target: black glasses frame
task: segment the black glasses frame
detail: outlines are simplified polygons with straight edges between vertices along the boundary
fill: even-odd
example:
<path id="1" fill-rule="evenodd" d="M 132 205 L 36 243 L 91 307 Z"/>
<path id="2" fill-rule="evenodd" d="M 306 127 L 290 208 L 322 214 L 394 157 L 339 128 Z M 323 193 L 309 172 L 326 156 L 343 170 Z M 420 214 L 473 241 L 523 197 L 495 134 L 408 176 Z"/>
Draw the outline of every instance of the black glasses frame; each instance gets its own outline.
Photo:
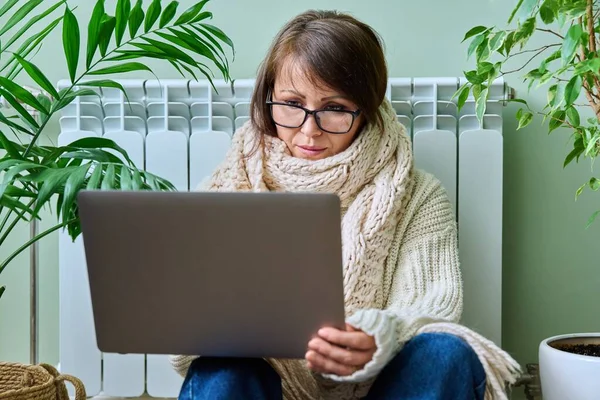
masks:
<path id="1" fill-rule="evenodd" d="M 317 125 L 322 131 L 333 134 L 344 134 L 349 132 L 352 128 L 357 117 L 360 115 L 361 111 L 360 109 L 355 111 L 343 110 L 336 110 L 320 109 L 312 110 L 305 108 L 301 106 L 267 100 L 266 103 L 269 106 L 271 118 L 275 124 L 287 128 L 298 128 L 302 126 L 307 120 L 309 115 L 313 115 L 315 119 Z M 322 127 L 319 116 L 319 112 L 331 112 L 344 113 L 352 115 L 352 120 L 349 129 L 345 131 L 340 132 L 330 131 Z M 296 108 L 304 111 L 305 115 L 302 121 L 299 125 L 294 126 L 284 125 L 276 122 L 272 115 L 272 105 L 279 105 Z"/>

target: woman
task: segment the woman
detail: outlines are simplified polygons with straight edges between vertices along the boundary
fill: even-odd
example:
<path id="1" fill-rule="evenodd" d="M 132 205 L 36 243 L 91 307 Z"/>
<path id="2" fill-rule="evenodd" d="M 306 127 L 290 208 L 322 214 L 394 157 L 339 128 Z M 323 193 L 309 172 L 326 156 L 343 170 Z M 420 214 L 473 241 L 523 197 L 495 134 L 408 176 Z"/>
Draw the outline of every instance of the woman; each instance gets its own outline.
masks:
<path id="1" fill-rule="evenodd" d="M 203 189 L 218 191 L 293 191 L 334 192 L 341 198 L 345 304 L 348 317 L 346 331 L 324 328 L 307 345 L 306 360 L 217 359 L 191 356 L 173 356 L 172 366 L 186 378 L 179 398 L 192 399 L 319 399 L 464 399 L 505 398 L 504 383 L 513 381 L 520 368 L 507 354 L 476 334 L 457 324 L 462 310 L 462 290 L 457 251 L 456 222 L 448 199 L 440 183 L 432 176 L 413 168 L 410 140 L 386 98 L 387 72 L 382 46 L 376 33 L 368 26 L 345 14 L 309 11 L 293 19 L 280 31 L 259 71 L 251 105 L 251 121 L 237 131 L 226 159 Z"/>

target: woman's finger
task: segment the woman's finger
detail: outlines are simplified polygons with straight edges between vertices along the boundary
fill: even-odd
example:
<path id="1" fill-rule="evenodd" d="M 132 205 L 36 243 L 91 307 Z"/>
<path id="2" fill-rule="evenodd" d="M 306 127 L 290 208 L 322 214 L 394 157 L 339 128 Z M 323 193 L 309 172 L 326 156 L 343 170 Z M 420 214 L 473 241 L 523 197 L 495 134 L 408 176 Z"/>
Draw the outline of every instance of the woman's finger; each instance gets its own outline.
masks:
<path id="1" fill-rule="evenodd" d="M 340 376 L 346 376 L 350 375 L 355 372 L 356 368 L 349 366 L 340 364 L 310 349 L 306 354 L 306 359 L 311 367 L 315 372 L 327 374 L 332 374 Z"/>
<path id="2" fill-rule="evenodd" d="M 349 366 L 362 367 L 372 359 L 372 352 L 368 351 L 364 351 L 350 350 L 336 346 L 320 338 L 314 338 L 309 343 L 309 349 L 314 351 L 340 364 Z"/>
<path id="3" fill-rule="evenodd" d="M 323 328 L 318 331 L 319 336 L 329 342 L 342 347 L 346 347 L 353 350 L 362 350 L 364 351 L 376 349 L 376 344 L 374 338 L 361 331 L 349 332 L 340 330 L 333 328 Z"/>

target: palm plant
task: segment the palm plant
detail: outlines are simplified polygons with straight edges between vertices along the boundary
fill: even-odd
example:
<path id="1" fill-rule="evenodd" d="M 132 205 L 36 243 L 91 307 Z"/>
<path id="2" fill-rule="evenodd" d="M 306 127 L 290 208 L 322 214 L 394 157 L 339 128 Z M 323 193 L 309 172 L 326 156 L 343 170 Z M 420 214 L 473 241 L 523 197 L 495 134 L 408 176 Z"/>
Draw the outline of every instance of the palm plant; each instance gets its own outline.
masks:
<path id="1" fill-rule="evenodd" d="M 548 134 L 562 126 L 568 128 L 571 133 L 572 148 L 563 161 L 565 167 L 573 161 L 588 158 L 593 162 L 600 153 L 600 3 L 596 0 L 519 0 L 513 10 L 505 27 L 475 26 L 466 33 L 463 41 L 469 39 L 468 57 L 475 57 L 475 69 L 465 72 L 467 83 L 457 91 L 459 109 L 464 104 L 471 91 L 475 99 L 477 116 L 481 119 L 485 111 L 489 88 L 492 81 L 498 77 L 518 76 L 527 83 L 529 90 L 544 87 L 547 92 L 547 101 L 542 110 L 532 110 L 524 99 L 511 99 L 526 106 L 516 112 L 519 130 L 531 123 L 536 113 L 548 120 Z M 600 177 L 591 176 L 576 192 L 576 198 L 587 187 L 594 191 L 600 190 Z M 590 218 L 588 224 L 592 223 L 600 211 L 596 211 Z"/>
<path id="2" fill-rule="evenodd" d="M 4 64 L 0 66 L 0 94 L 13 110 L 11 114 L 0 112 L 0 187 L 0 247 L 4 244 L 20 221 L 28 222 L 40 218 L 40 211 L 54 201 L 57 224 L 25 242 L 4 260 L 0 260 L 0 275 L 15 257 L 37 241 L 64 227 L 73 240 L 81 233 L 76 199 L 78 191 L 86 189 L 157 190 L 176 190 L 170 182 L 136 167 L 124 150 L 111 140 L 103 138 L 85 138 L 64 146 L 43 145 L 39 142 L 53 116 L 79 96 L 97 95 L 97 88 L 123 88 L 118 82 L 108 79 L 89 80 L 96 76 L 121 74 L 134 71 L 153 71 L 141 60 L 154 59 L 166 61 L 185 77 L 186 72 L 195 79 L 201 75 L 212 84 L 214 76 L 206 61 L 216 67 L 226 81 L 230 79 L 227 47 L 234 56 L 234 47 L 230 38 L 217 27 L 207 23 L 213 15 L 204 9 L 208 0 L 201 1 L 180 13 L 178 1 L 170 1 L 164 8 L 161 0 L 153 0 L 146 9 L 140 0 L 133 5 L 130 0 L 118 0 L 112 16 L 106 11 L 104 0 L 97 0 L 87 26 L 88 34 L 87 43 L 82 47 L 79 23 L 66 0 L 57 1 L 34 16 L 29 16 L 50 2 L 41 0 L 7 0 L 0 9 L 0 17 L 7 20 L 0 28 L 0 57 Z M 50 33 L 62 27 L 62 44 L 70 86 L 59 91 L 31 60 Z M 36 96 L 15 81 L 24 72 L 43 90 Z M 79 65 L 81 51 L 85 62 Z M 6 289 L 0 286 L 0 298 Z"/>

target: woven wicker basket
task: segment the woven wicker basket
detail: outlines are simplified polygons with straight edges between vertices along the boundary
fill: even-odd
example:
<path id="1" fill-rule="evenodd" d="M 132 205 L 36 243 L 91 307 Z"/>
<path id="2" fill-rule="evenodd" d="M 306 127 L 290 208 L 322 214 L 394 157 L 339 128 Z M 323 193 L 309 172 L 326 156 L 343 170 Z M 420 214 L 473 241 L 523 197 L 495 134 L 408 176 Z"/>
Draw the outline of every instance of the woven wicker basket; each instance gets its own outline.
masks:
<path id="1" fill-rule="evenodd" d="M 75 400 L 86 400 L 86 394 L 84 386 L 80 380 L 72 376 L 60 374 L 55 368 L 48 364 L 30 365 L 15 363 L 0 362 L 0 400 L 69 400 L 69 397 L 66 386 L 65 381 L 70 382 L 75 388 Z"/>

